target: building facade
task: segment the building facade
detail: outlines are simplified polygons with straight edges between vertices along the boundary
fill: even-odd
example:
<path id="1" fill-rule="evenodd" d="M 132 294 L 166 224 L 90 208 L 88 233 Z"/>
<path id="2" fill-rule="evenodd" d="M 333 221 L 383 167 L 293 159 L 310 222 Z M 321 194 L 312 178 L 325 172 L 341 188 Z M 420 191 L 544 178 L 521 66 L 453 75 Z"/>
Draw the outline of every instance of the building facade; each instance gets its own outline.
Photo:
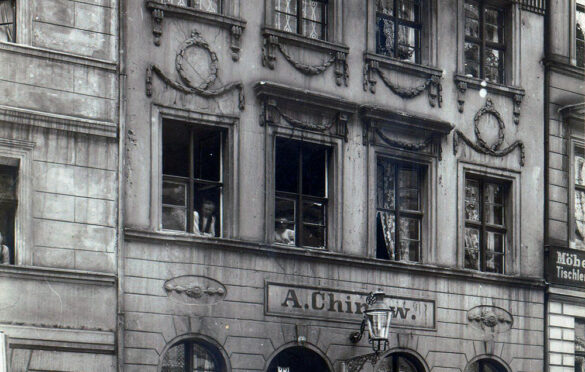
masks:
<path id="1" fill-rule="evenodd" d="M 2 263 L 0 267 L 0 330 L 8 345 L 0 370 L 19 371 L 91 371 L 116 370 L 118 222 L 118 127 L 119 123 L 118 4 L 116 0 L 78 1 L 2 0 L 0 6 L 0 223 Z"/>
<path id="2" fill-rule="evenodd" d="M 574 201 L 578 192 L 565 182 L 570 172 L 566 157 L 558 171 L 551 164 L 552 122 L 559 128 L 579 111 L 571 105 L 551 116 L 551 108 L 579 102 L 551 101 L 553 63 L 545 58 L 545 34 L 552 21 L 542 0 L 472 0 L 139 0 L 17 0 L 0 2 L 0 31 L 10 35 L 0 46 L 7 68 L 1 68 L 0 147 L 1 226 L 8 263 L 1 265 L 0 328 L 6 338 L 9 371 L 302 371 L 533 372 L 553 366 L 553 320 L 562 318 L 564 330 L 574 326 L 565 310 L 577 294 L 561 284 L 546 289 L 544 248 L 554 245 L 571 253 L 569 226 L 563 243 L 552 212 L 553 173 Z M 381 289 L 394 318 L 386 351 L 374 354 L 366 333 L 357 338 L 369 293 Z M 573 204 L 566 197 L 564 207 L 567 214 Z"/>
<path id="3" fill-rule="evenodd" d="M 585 371 L 585 272 L 582 264 L 585 254 L 583 219 L 584 194 L 583 183 L 584 157 L 583 153 L 584 139 L 585 88 L 583 32 L 585 27 L 585 3 L 581 1 L 570 1 L 562 2 L 552 1 L 547 26 L 558 30 L 556 37 L 549 36 L 546 42 L 546 96 L 545 121 L 547 137 L 546 146 L 547 167 L 546 178 L 547 202 L 546 209 L 545 248 L 547 263 L 547 279 L 550 285 L 547 291 L 547 337 L 548 363 L 550 371 Z"/>

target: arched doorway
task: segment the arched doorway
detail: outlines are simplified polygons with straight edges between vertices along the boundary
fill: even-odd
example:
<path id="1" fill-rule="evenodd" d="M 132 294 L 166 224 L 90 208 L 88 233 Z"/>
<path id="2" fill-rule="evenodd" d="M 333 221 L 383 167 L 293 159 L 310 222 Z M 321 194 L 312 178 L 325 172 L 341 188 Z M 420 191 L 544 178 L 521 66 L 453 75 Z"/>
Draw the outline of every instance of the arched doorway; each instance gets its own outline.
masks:
<path id="1" fill-rule="evenodd" d="M 307 347 L 297 346 L 292 346 L 280 351 L 271 361 L 266 372 L 330 372 L 330 369 L 326 360 L 316 352 Z"/>
<path id="2" fill-rule="evenodd" d="M 378 372 L 425 372 L 426 370 L 421 361 L 412 354 L 404 352 L 393 352 L 388 354 L 379 361 L 376 366 L 375 371 Z"/>

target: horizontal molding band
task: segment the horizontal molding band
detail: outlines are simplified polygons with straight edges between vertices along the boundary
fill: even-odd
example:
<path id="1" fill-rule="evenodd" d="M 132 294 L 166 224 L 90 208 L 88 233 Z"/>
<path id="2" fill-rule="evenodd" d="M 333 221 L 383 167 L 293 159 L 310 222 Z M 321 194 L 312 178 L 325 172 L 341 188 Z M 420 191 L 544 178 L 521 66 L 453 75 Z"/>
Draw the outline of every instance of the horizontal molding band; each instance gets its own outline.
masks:
<path id="1" fill-rule="evenodd" d="M 393 271 L 432 277 L 439 277 L 512 287 L 521 287 L 542 290 L 546 283 L 543 279 L 538 278 L 510 276 L 477 272 L 454 268 L 448 268 L 425 264 L 389 261 L 367 257 L 353 256 L 335 252 L 312 249 L 280 247 L 261 243 L 255 243 L 229 239 L 212 239 L 182 234 L 162 233 L 144 230 L 125 228 L 125 240 L 145 242 L 150 244 L 163 246 L 170 243 L 188 247 L 204 246 L 216 249 L 232 250 L 243 253 L 249 252 L 266 256 L 280 256 L 291 257 L 298 261 L 303 259 L 323 262 L 327 264 L 339 264 L 354 267 L 359 266 L 371 269 Z"/>
<path id="2" fill-rule="evenodd" d="M 47 281 L 71 283 L 89 285 L 111 286 L 115 288 L 116 282 L 116 276 L 112 274 L 73 270 L 51 268 L 32 266 L 0 265 L 0 277 L 18 278 L 22 279 Z"/>
<path id="3" fill-rule="evenodd" d="M 0 105 L 0 121 L 8 122 L 58 130 L 113 138 L 117 138 L 118 132 L 117 125 L 113 122 L 94 120 L 50 113 L 33 110 Z"/>

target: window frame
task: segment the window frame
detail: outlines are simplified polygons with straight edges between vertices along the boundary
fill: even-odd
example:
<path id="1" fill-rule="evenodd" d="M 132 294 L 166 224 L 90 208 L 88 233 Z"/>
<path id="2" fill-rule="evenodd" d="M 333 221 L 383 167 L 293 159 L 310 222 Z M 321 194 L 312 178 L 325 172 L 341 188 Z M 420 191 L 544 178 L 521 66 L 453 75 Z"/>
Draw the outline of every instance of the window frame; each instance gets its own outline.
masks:
<path id="1" fill-rule="evenodd" d="M 460 159 L 458 161 L 458 191 L 457 195 L 458 215 L 458 221 L 457 225 L 458 233 L 457 245 L 458 267 L 462 269 L 484 274 L 495 275 L 513 275 L 520 272 L 520 238 L 521 234 L 520 225 L 520 193 L 521 187 L 520 180 L 521 170 L 512 170 L 500 168 L 494 168 L 482 165 L 470 163 Z M 507 185 L 506 199 L 504 205 L 506 219 L 505 223 L 507 231 L 505 240 L 504 261 L 503 273 L 489 272 L 465 268 L 465 243 L 464 243 L 466 223 L 465 214 L 465 204 L 466 180 L 470 177 L 480 177 L 497 183 L 501 183 Z"/>
<path id="2" fill-rule="evenodd" d="M 303 2 L 308 0 L 290 0 L 296 2 L 297 10 L 296 14 L 288 13 L 277 10 L 274 1 L 273 4 L 274 4 L 273 13 L 275 18 L 277 14 L 282 14 L 294 17 L 296 18 L 296 32 L 285 31 L 285 30 L 278 28 L 277 29 L 284 32 L 288 32 L 302 36 L 307 38 L 325 41 L 329 41 L 329 0 L 313 0 L 322 4 L 321 22 L 317 22 L 309 19 L 302 16 L 302 6 Z M 322 38 L 312 38 L 309 36 L 305 35 L 303 25 L 303 20 L 307 20 L 310 22 L 316 23 L 321 25 Z M 276 28 L 276 25 L 273 26 Z"/>
<path id="3" fill-rule="evenodd" d="M 166 345 L 160 354 L 159 360 L 158 371 L 162 371 L 164 358 L 168 351 L 174 347 L 182 344 L 183 346 L 197 344 L 202 347 L 215 358 L 215 360 L 218 364 L 217 369 L 221 372 L 231 372 L 231 366 L 229 356 L 221 345 L 213 339 L 204 335 L 196 333 L 190 333 L 188 334 L 184 334 L 176 337 Z M 187 362 L 186 367 L 187 369 Z"/>
<path id="4" fill-rule="evenodd" d="M 396 15 L 396 12 L 398 0 L 392 0 L 393 2 L 394 15 L 391 16 L 378 12 L 377 6 L 375 11 L 376 27 L 376 31 L 375 35 L 376 41 L 376 54 L 385 56 L 402 61 L 406 61 L 418 64 L 421 64 L 422 44 L 422 31 L 423 27 L 422 16 L 424 4 L 424 0 L 419 0 L 418 8 L 418 14 L 416 14 L 415 21 L 411 21 L 403 19 Z M 398 43 L 398 36 L 399 32 L 396 32 L 397 28 L 403 26 L 415 30 L 415 55 L 414 62 L 397 57 L 398 49 L 396 46 Z M 379 49 L 380 42 L 379 41 L 380 32 L 378 24 L 378 18 L 390 19 L 394 26 L 393 42 L 394 48 L 394 55 L 381 53 Z"/>
<path id="5" fill-rule="evenodd" d="M 486 79 L 485 58 L 487 48 L 495 49 L 503 53 L 504 58 L 500 59 L 500 63 L 498 67 L 498 81 L 489 81 L 493 83 L 506 85 L 506 58 L 507 54 L 506 31 L 506 9 L 493 4 L 488 1 L 480 0 L 464 0 L 464 4 L 468 2 L 473 2 L 478 5 L 480 14 L 479 21 L 479 39 L 465 34 L 465 26 L 464 29 L 464 43 L 471 43 L 479 46 L 479 76 L 473 78 L 484 80 Z M 485 17 L 486 10 L 495 10 L 498 14 L 498 23 L 502 25 L 498 29 L 498 38 L 503 42 L 495 43 L 490 41 L 486 41 L 486 24 Z M 463 50 L 464 56 L 464 68 L 466 63 L 465 54 L 465 46 Z M 465 11 L 464 16 L 465 19 Z"/>
<path id="6" fill-rule="evenodd" d="M 576 28 L 577 28 L 577 12 L 581 12 L 585 14 L 585 3 L 582 4 L 577 1 L 575 4 L 575 22 L 574 29 L 575 35 L 571 43 L 574 44 L 575 63 L 576 67 L 585 68 L 585 52 L 582 60 L 579 60 L 577 52 L 578 48 L 577 45 L 580 40 L 583 45 L 584 50 L 585 48 L 585 39 L 579 39 Z M 585 29 L 583 31 L 585 34 Z"/>
<path id="7" fill-rule="evenodd" d="M 575 134 L 570 137 L 569 142 L 569 162 L 570 166 L 569 173 L 569 208 L 570 213 L 569 218 L 569 247 L 577 250 L 576 245 L 576 209 L 575 205 L 576 199 L 576 193 L 577 189 L 585 192 L 585 187 L 576 185 L 575 182 L 575 160 L 577 149 L 578 147 L 585 155 L 585 141 Z"/>
<path id="8" fill-rule="evenodd" d="M 499 358 L 492 355 L 490 356 L 484 355 L 475 358 L 471 360 L 465 368 L 465 372 L 471 372 L 471 368 L 476 364 L 478 364 L 478 372 L 484 372 L 485 368 L 485 364 L 490 364 L 496 367 L 499 371 L 497 372 L 509 372 L 510 368 Z"/>
<path id="9" fill-rule="evenodd" d="M 166 234 L 177 234 L 199 237 L 196 233 L 174 230 L 162 229 L 162 214 L 163 166 L 163 121 L 167 119 L 180 121 L 187 125 L 202 126 L 223 130 L 225 134 L 222 156 L 223 178 L 222 204 L 217 210 L 222 219 L 220 228 L 217 232 L 218 236 L 211 239 L 233 238 L 237 231 L 237 193 L 233 190 L 237 190 L 237 173 L 238 161 L 235 155 L 237 149 L 234 144 L 237 144 L 239 119 L 233 116 L 211 114 L 187 110 L 177 107 L 160 105 L 153 103 L 151 107 L 151 148 L 158 150 L 152 154 L 151 171 L 152 176 L 150 184 L 151 197 L 150 201 L 151 205 L 149 218 L 150 222 L 150 230 Z"/>

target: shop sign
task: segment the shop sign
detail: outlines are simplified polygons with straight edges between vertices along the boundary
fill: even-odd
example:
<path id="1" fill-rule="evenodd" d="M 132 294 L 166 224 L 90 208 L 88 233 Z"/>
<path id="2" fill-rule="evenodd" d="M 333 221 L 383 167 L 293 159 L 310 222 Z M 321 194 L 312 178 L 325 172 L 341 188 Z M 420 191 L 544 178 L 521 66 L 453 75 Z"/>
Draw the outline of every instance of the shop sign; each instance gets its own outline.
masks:
<path id="1" fill-rule="evenodd" d="M 549 282 L 559 284 L 572 286 L 585 287 L 585 251 L 559 248 L 550 248 L 548 261 L 549 261 L 547 277 Z"/>
<path id="2" fill-rule="evenodd" d="M 350 291 L 318 287 L 293 285 L 278 283 L 267 282 L 265 288 L 265 310 L 267 315 L 274 315 L 294 317 L 309 319 L 320 319 L 359 323 L 363 318 L 363 312 L 366 308 L 366 301 L 367 292 Z M 393 313 L 392 327 L 401 327 L 431 329 L 435 329 L 435 304 L 433 300 L 417 299 L 387 295 L 383 301 Z"/>

